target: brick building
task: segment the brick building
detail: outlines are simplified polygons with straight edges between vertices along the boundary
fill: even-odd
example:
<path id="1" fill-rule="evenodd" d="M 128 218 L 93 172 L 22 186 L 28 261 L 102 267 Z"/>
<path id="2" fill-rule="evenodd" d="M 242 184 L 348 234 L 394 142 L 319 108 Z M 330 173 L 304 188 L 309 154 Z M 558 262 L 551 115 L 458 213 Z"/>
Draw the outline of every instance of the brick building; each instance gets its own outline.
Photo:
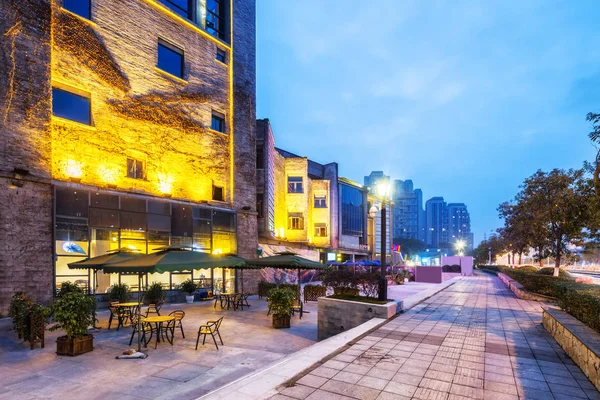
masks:
<path id="1" fill-rule="evenodd" d="M 93 276 L 69 270 L 66 264 L 127 246 L 147 253 L 166 245 L 184 245 L 211 252 L 235 252 L 244 257 L 254 257 L 257 247 L 255 190 L 255 0 L 195 0 L 187 2 L 144 0 L 10 0 L 0 2 L 0 69 L 0 207 L 0 308 L 5 307 L 14 291 L 23 290 L 42 301 L 48 301 L 63 280 L 75 281 L 99 293 L 118 280 L 130 283 L 128 276 Z M 171 288 L 190 276 L 204 285 L 219 287 L 233 282 L 234 271 L 207 271 L 149 277 L 149 281 L 160 281 Z M 256 274 L 246 273 L 244 279 L 254 281 Z"/>

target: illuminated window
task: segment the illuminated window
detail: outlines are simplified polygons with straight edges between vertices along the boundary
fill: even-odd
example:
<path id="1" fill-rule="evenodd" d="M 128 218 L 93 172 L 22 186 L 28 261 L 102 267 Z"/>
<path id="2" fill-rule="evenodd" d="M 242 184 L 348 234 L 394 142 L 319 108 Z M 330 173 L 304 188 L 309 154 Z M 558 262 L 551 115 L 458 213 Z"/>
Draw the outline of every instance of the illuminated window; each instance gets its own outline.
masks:
<path id="1" fill-rule="evenodd" d="M 86 19 L 91 19 L 91 0 L 64 0 L 63 8 Z"/>
<path id="2" fill-rule="evenodd" d="M 137 179 L 145 179 L 145 162 L 128 156 L 127 161 L 127 177 Z"/>
<path id="3" fill-rule="evenodd" d="M 190 19 L 192 6 L 191 6 L 192 0 L 161 0 L 162 3 L 179 15 L 187 19 Z M 76 1 L 78 0 L 73 0 Z"/>
<path id="4" fill-rule="evenodd" d="M 213 111 L 211 122 L 211 128 L 212 130 L 220 132 L 225 133 L 225 121 L 223 116 L 214 112 Z"/>
<path id="5" fill-rule="evenodd" d="M 327 225 L 324 223 L 315 223 L 315 237 L 326 237 L 327 235 Z"/>
<path id="6" fill-rule="evenodd" d="M 224 0 L 206 0 L 206 30 L 212 35 L 216 37 L 221 39 L 225 39 L 225 21 Z"/>
<path id="7" fill-rule="evenodd" d="M 303 178 L 301 177 L 295 177 L 289 176 L 288 179 L 288 193 L 303 193 Z"/>
<path id="8" fill-rule="evenodd" d="M 158 46 L 158 62 L 157 67 L 162 70 L 172 75 L 183 79 L 184 75 L 184 52 L 183 50 L 164 41 L 159 39 Z"/>
<path id="9" fill-rule="evenodd" d="M 314 208 L 327 208 L 326 195 L 315 195 L 314 198 Z"/>
<path id="10" fill-rule="evenodd" d="M 226 53 L 224 50 L 217 48 L 216 57 L 217 60 L 225 64 L 226 64 Z"/>
<path id="11" fill-rule="evenodd" d="M 302 213 L 289 213 L 288 216 L 288 230 L 303 230 L 304 228 L 303 218 Z"/>
<path id="12" fill-rule="evenodd" d="M 224 188 L 213 184 L 212 195 L 212 199 L 216 201 L 225 201 L 224 196 Z"/>
<path id="13" fill-rule="evenodd" d="M 53 87 L 52 90 L 52 109 L 53 115 L 81 123 L 91 125 L 91 103 L 90 98 L 61 89 Z"/>

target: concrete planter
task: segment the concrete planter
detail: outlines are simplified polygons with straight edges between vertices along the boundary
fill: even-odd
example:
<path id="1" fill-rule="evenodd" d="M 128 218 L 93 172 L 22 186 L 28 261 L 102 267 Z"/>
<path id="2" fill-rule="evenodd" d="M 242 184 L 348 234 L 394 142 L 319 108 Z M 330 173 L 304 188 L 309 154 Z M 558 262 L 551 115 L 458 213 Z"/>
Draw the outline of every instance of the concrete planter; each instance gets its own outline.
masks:
<path id="1" fill-rule="evenodd" d="M 343 300 L 324 297 L 318 298 L 318 339 L 322 340 L 358 326 L 373 318 L 379 318 L 388 319 L 399 313 L 402 309 L 402 301 L 397 300 L 393 300 L 385 304 L 373 304 L 354 301 Z"/>
<path id="2" fill-rule="evenodd" d="M 535 293 L 530 292 L 525 289 L 520 283 L 505 275 L 501 273 L 496 274 L 500 280 L 514 293 L 516 297 L 527 300 L 545 302 L 555 302 L 558 300 L 556 298 Z"/>
<path id="3" fill-rule="evenodd" d="M 185 296 L 186 302 L 186 303 L 191 304 L 194 302 L 194 295 L 187 295 Z"/>

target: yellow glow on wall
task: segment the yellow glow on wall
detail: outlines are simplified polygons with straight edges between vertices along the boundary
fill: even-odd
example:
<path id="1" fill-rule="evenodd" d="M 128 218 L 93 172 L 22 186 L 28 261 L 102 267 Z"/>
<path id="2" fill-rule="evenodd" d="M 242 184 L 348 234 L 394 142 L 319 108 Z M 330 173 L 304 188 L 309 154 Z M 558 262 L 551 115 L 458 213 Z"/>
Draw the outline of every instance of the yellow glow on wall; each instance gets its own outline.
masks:
<path id="1" fill-rule="evenodd" d="M 64 173 L 69 177 L 74 178 L 81 178 L 83 174 L 83 164 L 80 162 L 72 159 L 68 159 L 65 163 L 64 169 Z"/>
<path id="2" fill-rule="evenodd" d="M 283 227 L 280 227 L 279 230 L 279 237 L 284 238 L 285 236 L 285 232 Z"/>
<path id="3" fill-rule="evenodd" d="M 103 181 L 109 184 L 116 184 L 117 181 L 119 176 L 119 169 L 116 167 L 108 167 L 104 165 L 100 165 L 98 168 L 98 174 Z"/>
<path id="4" fill-rule="evenodd" d="M 172 189 L 172 185 L 174 180 L 169 174 L 162 173 L 158 173 L 158 187 L 159 191 L 166 194 L 171 193 Z"/>
<path id="5" fill-rule="evenodd" d="M 219 248 L 213 250 L 213 254 L 223 254 L 223 250 Z"/>

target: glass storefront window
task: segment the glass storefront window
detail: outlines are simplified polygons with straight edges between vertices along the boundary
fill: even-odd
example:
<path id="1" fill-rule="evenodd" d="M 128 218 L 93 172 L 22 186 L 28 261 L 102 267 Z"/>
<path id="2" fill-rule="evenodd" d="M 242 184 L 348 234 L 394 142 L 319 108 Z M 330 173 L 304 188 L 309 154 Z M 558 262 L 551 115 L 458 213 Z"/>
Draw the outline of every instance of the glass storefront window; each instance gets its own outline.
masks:
<path id="1" fill-rule="evenodd" d="M 147 280 L 148 286 L 153 283 L 157 282 L 160 283 L 164 290 L 168 290 L 170 287 L 170 273 L 155 273 L 153 274 L 148 274 Z"/>
<path id="2" fill-rule="evenodd" d="M 192 274 L 191 272 L 187 273 L 172 273 L 171 276 L 172 285 L 171 289 L 176 290 L 183 281 L 190 279 L 192 279 Z"/>
<path id="3" fill-rule="evenodd" d="M 79 217 L 88 217 L 89 195 L 87 191 L 68 188 L 56 188 L 56 215 Z"/>
<path id="4" fill-rule="evenodd" d="M 213 248 L 212 252 L 215 254 L 236 254 L 237 250 L 236 245 L 236 234 L 231 232 L 213 232 Z"/>
<path id="5" fill-rule="evenodd" d="M 204 289 L 212 290 L 212 285 L 211 270 L 209 269 L 204 269 L 200 270 L 194 270 L 193 273 L 193 278 L 194 280 L 197 284 L 199 288 Z"/>
<path id="6" fill-rule="evenodd" d="M 226 269 L 225 270 L 225 292 L 229 293 L 233 293 L 236 292 L 235 283 L 235 270 L 233 269 L 228 268 Z"/>
<path id="7" fill-rule="evenodd" d="M 56 258 L 56 285 L 55 289 L 58 291 L 62 283 L 66 281 L 77 284 L 84 289 L 86 293 L 88 292 L 89 280 L 88 271 L 79 269 L 69 269 L 68 264 L 84 260 L 88 257 L 60 256 Z"/>
<path id="8" fill-rule="evenodd" d="M 102 229 L 93 228 L 91 231 L 90 252 L 90 257 L 94 257 L 107 254 L 108 252 L 118 250 L 119 248 L 119 234 L 118 230 Z M 94 286 L 92 289 L 94 293 L 105 293 L 111 285 L 118 282 L 118 274 L 106 274 L 99 270 L 95 275 L 95 279 L 91 280 Z"/>
<path id="9" fill-rule="evenodd" d="M 198 219 L 194 219 L 193 224 L 193 249 L 196 251 L 207 252 L 211 252 L 211 226 L 210 221 Z"/>
<path id="10" fill-rule="evenodd" d="M 139 287 L 138 276 L 139 275 L 129 275 L 121 274 L 120 279 L 121 283 L 127 284 L 132 292 L 137 292 Z"/>
<path id="11" fill-rule="evenodd" d="M 224 291 L 223 290 L 223 269 L 221 268 L 214 268 L 213 271 L 213 290 L 215 294 L 219 294 Z"/>
<path id="12" fill-rule="evenodd" d="M 156 252 L 169 246 L 169 234 L 162 232 L 148 232 L 148 254 Z"/>

